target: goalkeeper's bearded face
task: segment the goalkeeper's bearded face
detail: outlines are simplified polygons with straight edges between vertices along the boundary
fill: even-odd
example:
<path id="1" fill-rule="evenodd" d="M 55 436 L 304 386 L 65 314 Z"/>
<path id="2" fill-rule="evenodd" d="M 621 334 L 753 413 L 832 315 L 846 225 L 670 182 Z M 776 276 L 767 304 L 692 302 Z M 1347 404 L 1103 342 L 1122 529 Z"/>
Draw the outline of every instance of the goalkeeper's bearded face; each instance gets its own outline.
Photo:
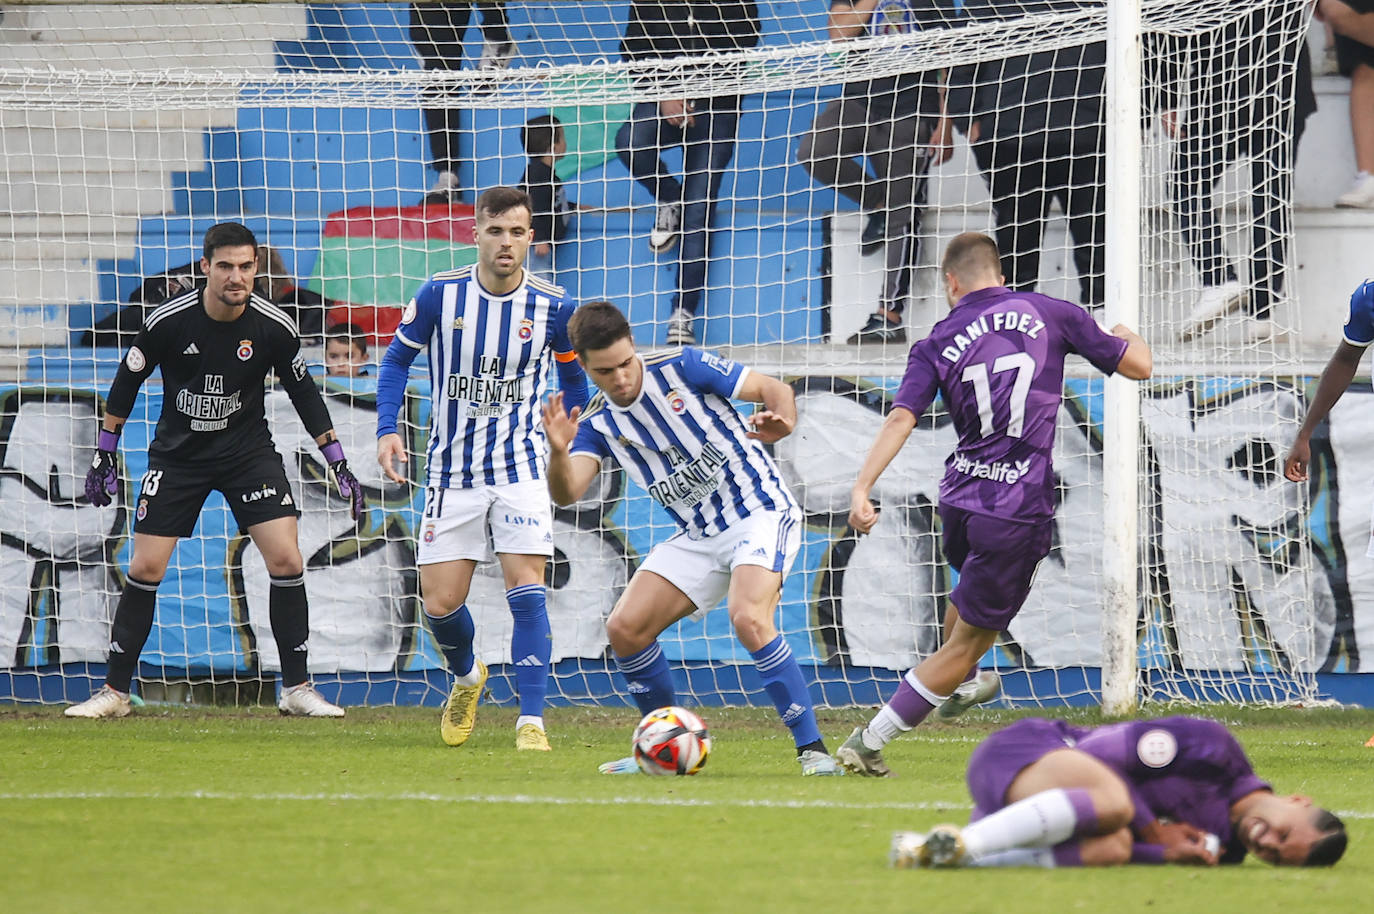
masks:
<path id="1" fill-rule="evenodd" d="M 202 258 L 201 267 L 207 279 L 206 301 L 215 300 L 228 307 L 240 307 L 246 303 L 253 290 L 257 272 L 257 250 L 253 245 L 220 246 L 214 250 L 210 259 Z"/>

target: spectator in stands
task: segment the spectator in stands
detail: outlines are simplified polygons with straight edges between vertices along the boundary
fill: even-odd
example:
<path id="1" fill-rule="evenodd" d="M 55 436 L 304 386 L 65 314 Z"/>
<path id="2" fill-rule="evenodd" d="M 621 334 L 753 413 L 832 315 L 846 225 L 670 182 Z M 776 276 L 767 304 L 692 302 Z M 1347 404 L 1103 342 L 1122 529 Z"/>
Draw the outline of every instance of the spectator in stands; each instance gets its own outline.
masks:
<path id="1" fill-rule="evenodd" d="M 328 327 L 325 333 L 325 366 L 327 375 L 335 377 L 362 377 L 369 375 L 368 344 L 367 336 L 362 329 L 353 324 L 333 324 Z"/>
<path id="2" fill-rule="evenodd" d="M 668 345 L 695 344 L 694 322 L 706 290 L 709 225 L 725 168 L 733 156 L 740 101 L 738 96 L 696 97 L 691 83 L 708 80 L 719 64 L 705 61 L 680 69 L 679 97 L 635 103 L 631 116 L 617 134 L 617 152 L 633 176 L 652 195 L 657 204 L 655 223 L 648 242 L 657 254 L 671 249 L 680 238 L 678 280 L 665 340 Z M 620 52 L 624 60 L 648 64 L 661 58 L 693 57 L 752 48 L 758 44 L 761 29 L 755 0 L 632 0 Z M 683 146 L 683 179 L 671 175 L 659 155 L 665 146 Z M 659 82 L 662 78 L 641 76 L 641 80 Z"/>
<path id="3" fill-rule="evenodd" d="M 1346 208 L 1374 208 L 1374 0 L 1318 0 L 1317 14 L 1327 22 L 1336 34 L 1336 49 L 1340 73 L 1351 78 L 1349 97 L 1350 115 L 1357 171 L 1352 187 L 1336 199 L 1336 206 Z"/>
<path id="4" fill-rule="evenodd" d="M 1316 108 L 1310 56 L 1304 34 L 1303 10 L 1298 6 L 1283 14 L 1289 21 L 1279 22 L 1273 9 L 1257 7 L 1244 17 L 1202 36 L 1157 38 L 1159 52 L 1149 56 L 1161 62 L 1165 130 L 1177 138 L 1171 183 L 1179 226 L 1201 279 L 1202 291 L 1179 331 L 1185 342 L 1206 332 L 1232 312 L 1246 311 L 1245 334 L 1249 342 L 1274 338 L 1272 309 L 1284 286 L 1296 150 L 1307 118 Z M 1245 284 L 1225 252 L 1212 189 L 1228 167 L 1239 160 L 1247 163 L 1250 182 L 1249 275 Z M 1171 98 L 1169 92 L 1183 93 L 1184 99 Z"/>
<path id="5" fill-rule="evenodd" d="M 556 161 L 567 153 L 567 143 L 561 122 L 551 113 L 530 118 L 521 130 L 521 141 L 528 157 L 528 163 L 519 188 L 529 195 L 532 203 L 532 226 L 533 242 L 527 264 L 531 271 L 551 278 L 555 268 L 554 247 L 567 236 L 570 227 L 572 207 L 568 203 L 566 192 L 555 171 Z"/>
<path id="6" fill-rule="evenodd" d="M 146 278 L 129 295 L 129 303 L 98 322 L 80 338 L 79 345 L 126 348 L 142 327 L 146 313 L 166 301 L 206 285 L 206 279 L 197 260 Z M 255 294 L 279 306 L 296 322 L 301 338 L 319 338 L 323 332 L 325 311 L 335 303 L 315 292 L 297 286 L 287 270 L 280 254 L 270 245 L 258 245 L 258 272 L 254 288 Z"/>
<path id="7" fill-rule="evenodd" d="M 1043 235 L 1052 202 L 1057 200 L 1067 219 L 1079 285 L 1079 304 L 1094 308 L 1104 305 L 1105 184 L 1105 41 L 966 65 L 951 72 L 946 108 L 966 134 L 990 188 L 998 246 L 1002 254 L 1007 286 L 1022 291 L 1034 291 L 1038 279 Z M 988 0 L 977 5 L 965 1 L 964 10 L 975 18 L 1021 16 L 1027 4 L 1010 0 Z"/>
<path id="8" fill-rule="evenodd" d="M 816 180 L 831 186 L 869 214 L 860 240 L 863 254 L 885 250 L 886 268 L 882 299 L 864 327 L 848 338 L 849 343 L 905 343 L 903 313 L 919 240 L 921 214 L 925 201 L 929 166 L 946 161 L 952 153 L 952 127 L 943 113 L 943 87 L 938 73 L 914 73 L 847 83 L 840 96 L 820 111 L 798 149 L 798 163 Z M 953 0 L 933 0 L 917 7 L 889 0 L 835 0 L 829 10 L 829 38 L 834 41 L 941 26 L 955 15 Z M 860 156 L 870 160 L 876 173 L 871 177 Z M 901 245 L 887 242 L 901 238 Z"/>
<path id="9" fill-rule="evenodd" d="M 510 35 L 504 0 L 497 2 L 472 2 L 412 3 L 410 13 L 410 34 L 412 42 L 426 70 L 460 71 L 464 62 L 463 39 L 474 7 L 479 15 L 483 46 L 478 65 L 479 69 L 505 69 L 516 55 L 517 49 Z M 461 157 L 459 110 L 435 105 L 427 105 L 423 112 L 434 166 L 439 178 L 422 202 L 429 203 L 447 203 L 456 201 L 461 190 L 458 174 Z"/>

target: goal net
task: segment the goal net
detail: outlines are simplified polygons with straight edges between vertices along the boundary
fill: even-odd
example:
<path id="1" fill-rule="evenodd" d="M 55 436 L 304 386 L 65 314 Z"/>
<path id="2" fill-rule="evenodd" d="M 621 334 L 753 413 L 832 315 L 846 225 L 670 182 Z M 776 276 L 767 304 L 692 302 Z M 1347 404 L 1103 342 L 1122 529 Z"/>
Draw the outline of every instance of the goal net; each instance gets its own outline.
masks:
<path id="1" fill-rule="evenodd" d="M 109 508 L 92 507 L 81 494 L 105 392 L 146 308 L 195 283 L 202 234 L 216 221 L 243 221 L 265 245 L 260 289 L 293 312 L 370 509 L 355 526 L 283 391 L 269 390 L 270 423 L 297 493 L 311 617 L 310 671 L 325 693 L 351 703 L 440 702 L 449 682 L 422 618 L 414 557 L 423 489 L 386 482 L 374 462 L 376 365 L 405 303 L 429 274 L 475 261 L 471 200 L 485 187 L 520 184 L 531 162 L 553 165 L 569 208 L 540 213 L 529 265 L 582 300 L 609 299 L 627 312 L 642 350 L 662 346 L 670 331 L 792 383 L 801 418 L 773 451 L 807 517 L 802 551 L 785 583 L 777 620 L 825 704 L 879 703 L 902 672 L 936 647 L 955 576 L 941 554 L 937 488 L 956 436 L 937 403 L 875 489 L 882 522 L 863 538 L 846 525 L 850 486 L 897 390 L 908 348 L 948 310 L 937 265 L 946 240 L 966 229 L 996 234 L 1009 284 L 1073 300 L 1102 318 L 1106 302 L 1105 215 L 1117 176 L 1108 171 L 1107 2 L 943 0 L 701 2 L 509 2 L 503 3 L 8 4 L 0 8 L 0 361 L 0 487 L 0 695 L 80 700 L 101 677 L 162 393 L 156 376 L 146 384 L 120 444 L 121 492 Z M 1280 465 L 1305 404 L 1290 248 L 1295 137 L 1308 110 L 1307 0 L 1144 0 L 1139 121 L 1123 133 L 1142 142 L 1140 328 L 1156 352 L 1156 378 L 1141 385 L 1137 618 L 1140 700 L 1310 701 L 1317 670 L 1337 667 L 1350 632 L 1349 594 L 1332 585 L 1330 517 L 1310 514 L 1306 489 L 1283 482 Z M 1103 382 L 1088 365 L 1071 363 L 1056 447 L 1058 502 L 1053 546 L 1024 609 L 983 663 L 1002 672 L 1008 698 L 1043 704 L 1096 702 L 1103 643 Z M 273 679 L 279 663 L 268 625 L 266 569 L 216 493 L 163 579 L 138 686 L 149 699 L 220 697 Z M 675 528 L 644 492 L 608 468 L 586 499 L 556 513 L 555 555 L 548 572 L 555 700 L 628 703 L 607 648 L 604 621 L 636 566 Z M 661 636 L 686 702 L 768 702 L 722 610 L 683 620 Z M 510 620 L 498 567 L 481 565 L 468 600 L 498 701 L 511 695 Z M 419 480 L 430 412 L 420 357 L 401 417 Z M 326 376 L 327 331 L 352 324 L 363 373 Z"/>

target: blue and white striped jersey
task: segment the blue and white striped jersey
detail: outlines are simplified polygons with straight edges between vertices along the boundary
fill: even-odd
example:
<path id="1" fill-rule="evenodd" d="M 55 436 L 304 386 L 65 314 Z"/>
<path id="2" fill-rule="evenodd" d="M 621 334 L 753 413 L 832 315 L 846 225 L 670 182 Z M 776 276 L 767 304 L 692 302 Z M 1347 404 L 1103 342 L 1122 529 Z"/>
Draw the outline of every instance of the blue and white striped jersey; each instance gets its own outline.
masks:
<path id="1" fill-rule="evenodd" d="M 378 380 L 378 436 L 395 431 L 400 389 L 389 409 L 383 409 L 383 389 L 404 384 L 404 370 L 396 380 L 390 356 L 397 351 L 406 368 L 419 350 L 428 347 L 431 394 L 430 438 L 427 450 L 427 487 L 466 488 L 544 478 L 547 456 L 540 406 L 549 386 L 551 364 L 575 361 L 566 326 L 575 306 L 562 288 L 525 272 L 523 282 L 514 291 L 497 297 L 483 289 L 472 266 L 435 274 L 406 308 Z"/>
<path id="2" fill-rule="evenodd" d="M 770 455 L 758 441 L 745 437 L 750 428 L 730 401 L 738 392 L 749 369 L 736 362 L 688 347 L 675 352 L 643 357 L 643 385 L 639 396 L 629 407 L 618 407 L 598 392 L 583 414 L 570 453 L 613 458 L 667 510 L 691 539 L 719 534 L 736 522 L 760 510 L 792 511 L 797 506 Z"/>
<path id="3" fill-rule="evenodd" d="M 1352 345 L 1364 348 L 1374 344 L 1374 280 L 1365 280 L 1352 294 L 1350 301 L 1349 314 L 1343 333 L 1344 340 Z"/>

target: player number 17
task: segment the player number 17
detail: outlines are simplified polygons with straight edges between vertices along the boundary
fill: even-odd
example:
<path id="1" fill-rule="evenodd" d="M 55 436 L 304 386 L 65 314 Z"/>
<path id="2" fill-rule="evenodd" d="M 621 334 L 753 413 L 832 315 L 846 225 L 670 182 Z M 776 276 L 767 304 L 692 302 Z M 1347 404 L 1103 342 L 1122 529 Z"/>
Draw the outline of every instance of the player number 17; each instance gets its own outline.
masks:
<path id="1" fill-rule="evenodd" d="M 1022 437 L 1026 403 L 1036 365 L 1033 358 L 1025 352 L 1017 352 L 1001 356 L 992 362 L 992 373 L 999 373 L 1012 370 L 1017 372 L 1011 388 L 1009 400 L 1009 416 L 1005 434 L 1011 437 Z M 961 381 L 972 383 L 980 418 L 981 436 L 986 437 L 993 433 L 993 408 L 987 363 L 980 362 L 967 366 L 962 375 Z"/>

